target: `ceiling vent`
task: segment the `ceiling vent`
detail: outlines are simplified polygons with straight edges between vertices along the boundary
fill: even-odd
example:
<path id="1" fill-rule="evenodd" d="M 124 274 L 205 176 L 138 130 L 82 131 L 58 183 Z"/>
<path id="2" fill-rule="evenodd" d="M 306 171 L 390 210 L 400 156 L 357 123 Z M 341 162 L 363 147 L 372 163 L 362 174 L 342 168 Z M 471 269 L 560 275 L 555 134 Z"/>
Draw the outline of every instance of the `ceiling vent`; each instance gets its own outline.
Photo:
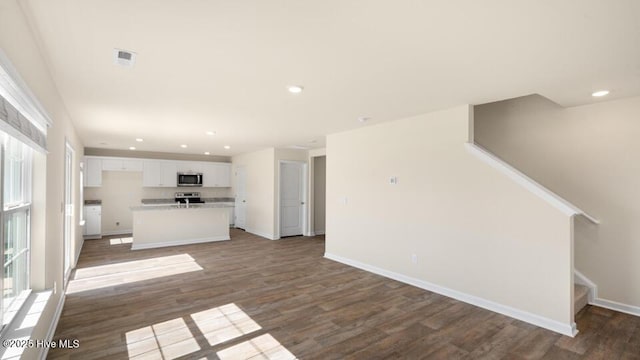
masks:
<path id="1" fill-rule="evenodd" d="M 136 57 L 136 53 L 129 51 L 118 49 L 114 49 L 114 60 L 115 64 L 126 67 L 132 67 L 135 63 Z"/>

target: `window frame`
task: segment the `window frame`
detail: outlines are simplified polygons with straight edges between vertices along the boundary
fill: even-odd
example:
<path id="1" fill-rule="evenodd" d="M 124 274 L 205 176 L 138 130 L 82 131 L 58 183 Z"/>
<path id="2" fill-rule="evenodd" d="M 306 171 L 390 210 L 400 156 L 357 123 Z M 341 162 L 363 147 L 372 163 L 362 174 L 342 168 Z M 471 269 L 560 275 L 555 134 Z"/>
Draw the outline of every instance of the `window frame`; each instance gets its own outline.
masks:
<path id="1" fill-rule="evenodd" d="M 0 256 L 3 265 L 0 269 L 0 288 L 2 292 L 0 299 L 0 324 L 2 328 L 1 335 L 21 308 L 31 292 L 31 229 L 33 169 L 33 149 L 21 141 L 3 132 L 0 143 Z M 5 205 L 5 182 L 7 167 L 7 146 L 10 141 L 16 141 L 22 148 L 21 184 L 20 184 L 22 197 L 20 201 Z M 16 254 L 9 260 L 5 262 L 6 230 L 7 217 L 23 212 L 25 217 L 25 247 Z M 23 275 L 26 280 L 26 288 L 16 295 L 7 304 L 4 294 L 6 268 L 24 256 L 24 271 Z M 14 274 L 13 278 L 18 277 Z"/>

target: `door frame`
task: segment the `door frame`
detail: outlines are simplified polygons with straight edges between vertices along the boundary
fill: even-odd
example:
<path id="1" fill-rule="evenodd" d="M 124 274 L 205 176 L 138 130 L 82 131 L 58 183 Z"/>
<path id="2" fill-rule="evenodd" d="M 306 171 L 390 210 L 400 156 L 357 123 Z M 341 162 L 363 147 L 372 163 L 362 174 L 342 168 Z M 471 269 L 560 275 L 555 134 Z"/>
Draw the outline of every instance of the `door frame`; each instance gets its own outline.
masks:
<path id="1" fill-rule="evenodd" d="M 277 170 L 277 179 L 275 199 L 276 200 L 275 222 L 277 225 L 275 228 L 276 232 L 274 235 L 274 239 L 280 239 L 281 229 L 281 209 L 280 205 L 281 201 L 281 173 L 282 165 L 286 163 L 302 164 L 302 197 L 304 203 L 302 207 L 303 214 L 302 215 L 302 236 L 308 236 L 308 223 L 309 201 L 309 186 L 308 182 L 309 176 L 309 167 L 306 161 L 283 160 L 279 160 Z"/>
<path id="2" fill-rule="evenodd" d="M 75 211 L 73 199 L 74 185 L 73 177 L 75 150 L 68 140 L 69 139 L 65 139 L 65 147 L 63 171 L 64 176 L 63 191 L 63 264 L 63 286 L 66 287 L 70 274 L 73 268 L 73 261 L 75 257 L 71 254 L 73 248 L 72 243 L 75 235 L 74 226 Z M 71 210 L 67 207 L 71 205 Z M 68 211 L 72 211 L 69 216 Z"/>

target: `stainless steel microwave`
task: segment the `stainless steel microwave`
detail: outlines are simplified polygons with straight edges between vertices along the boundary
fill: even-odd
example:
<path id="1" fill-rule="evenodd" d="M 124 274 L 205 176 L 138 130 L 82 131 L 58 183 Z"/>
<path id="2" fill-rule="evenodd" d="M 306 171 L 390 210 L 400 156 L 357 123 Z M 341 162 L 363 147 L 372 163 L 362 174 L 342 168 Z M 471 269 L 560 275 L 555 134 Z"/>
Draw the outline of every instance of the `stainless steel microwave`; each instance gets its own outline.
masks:
<path id="1" fill-rule="evenodd" d="M 202 184 L 203 177 L 202 173 L 177 173 L 177 187 L 202 187 L 203 183 Z"/>

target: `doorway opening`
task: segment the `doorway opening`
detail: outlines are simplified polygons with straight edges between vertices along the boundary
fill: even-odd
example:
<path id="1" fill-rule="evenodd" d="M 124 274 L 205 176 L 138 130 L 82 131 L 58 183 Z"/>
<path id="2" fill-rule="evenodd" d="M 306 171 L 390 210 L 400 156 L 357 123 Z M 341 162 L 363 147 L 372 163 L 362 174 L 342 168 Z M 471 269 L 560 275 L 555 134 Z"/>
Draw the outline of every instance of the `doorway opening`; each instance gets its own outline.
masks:
<path id="1" fill-rule="evenodd" d="M 325 235 L 326 198 L 326 156 L 319 156 L 313 158 L 313 212 L 313 219 L 311 231 L 312 235 Z"/>

